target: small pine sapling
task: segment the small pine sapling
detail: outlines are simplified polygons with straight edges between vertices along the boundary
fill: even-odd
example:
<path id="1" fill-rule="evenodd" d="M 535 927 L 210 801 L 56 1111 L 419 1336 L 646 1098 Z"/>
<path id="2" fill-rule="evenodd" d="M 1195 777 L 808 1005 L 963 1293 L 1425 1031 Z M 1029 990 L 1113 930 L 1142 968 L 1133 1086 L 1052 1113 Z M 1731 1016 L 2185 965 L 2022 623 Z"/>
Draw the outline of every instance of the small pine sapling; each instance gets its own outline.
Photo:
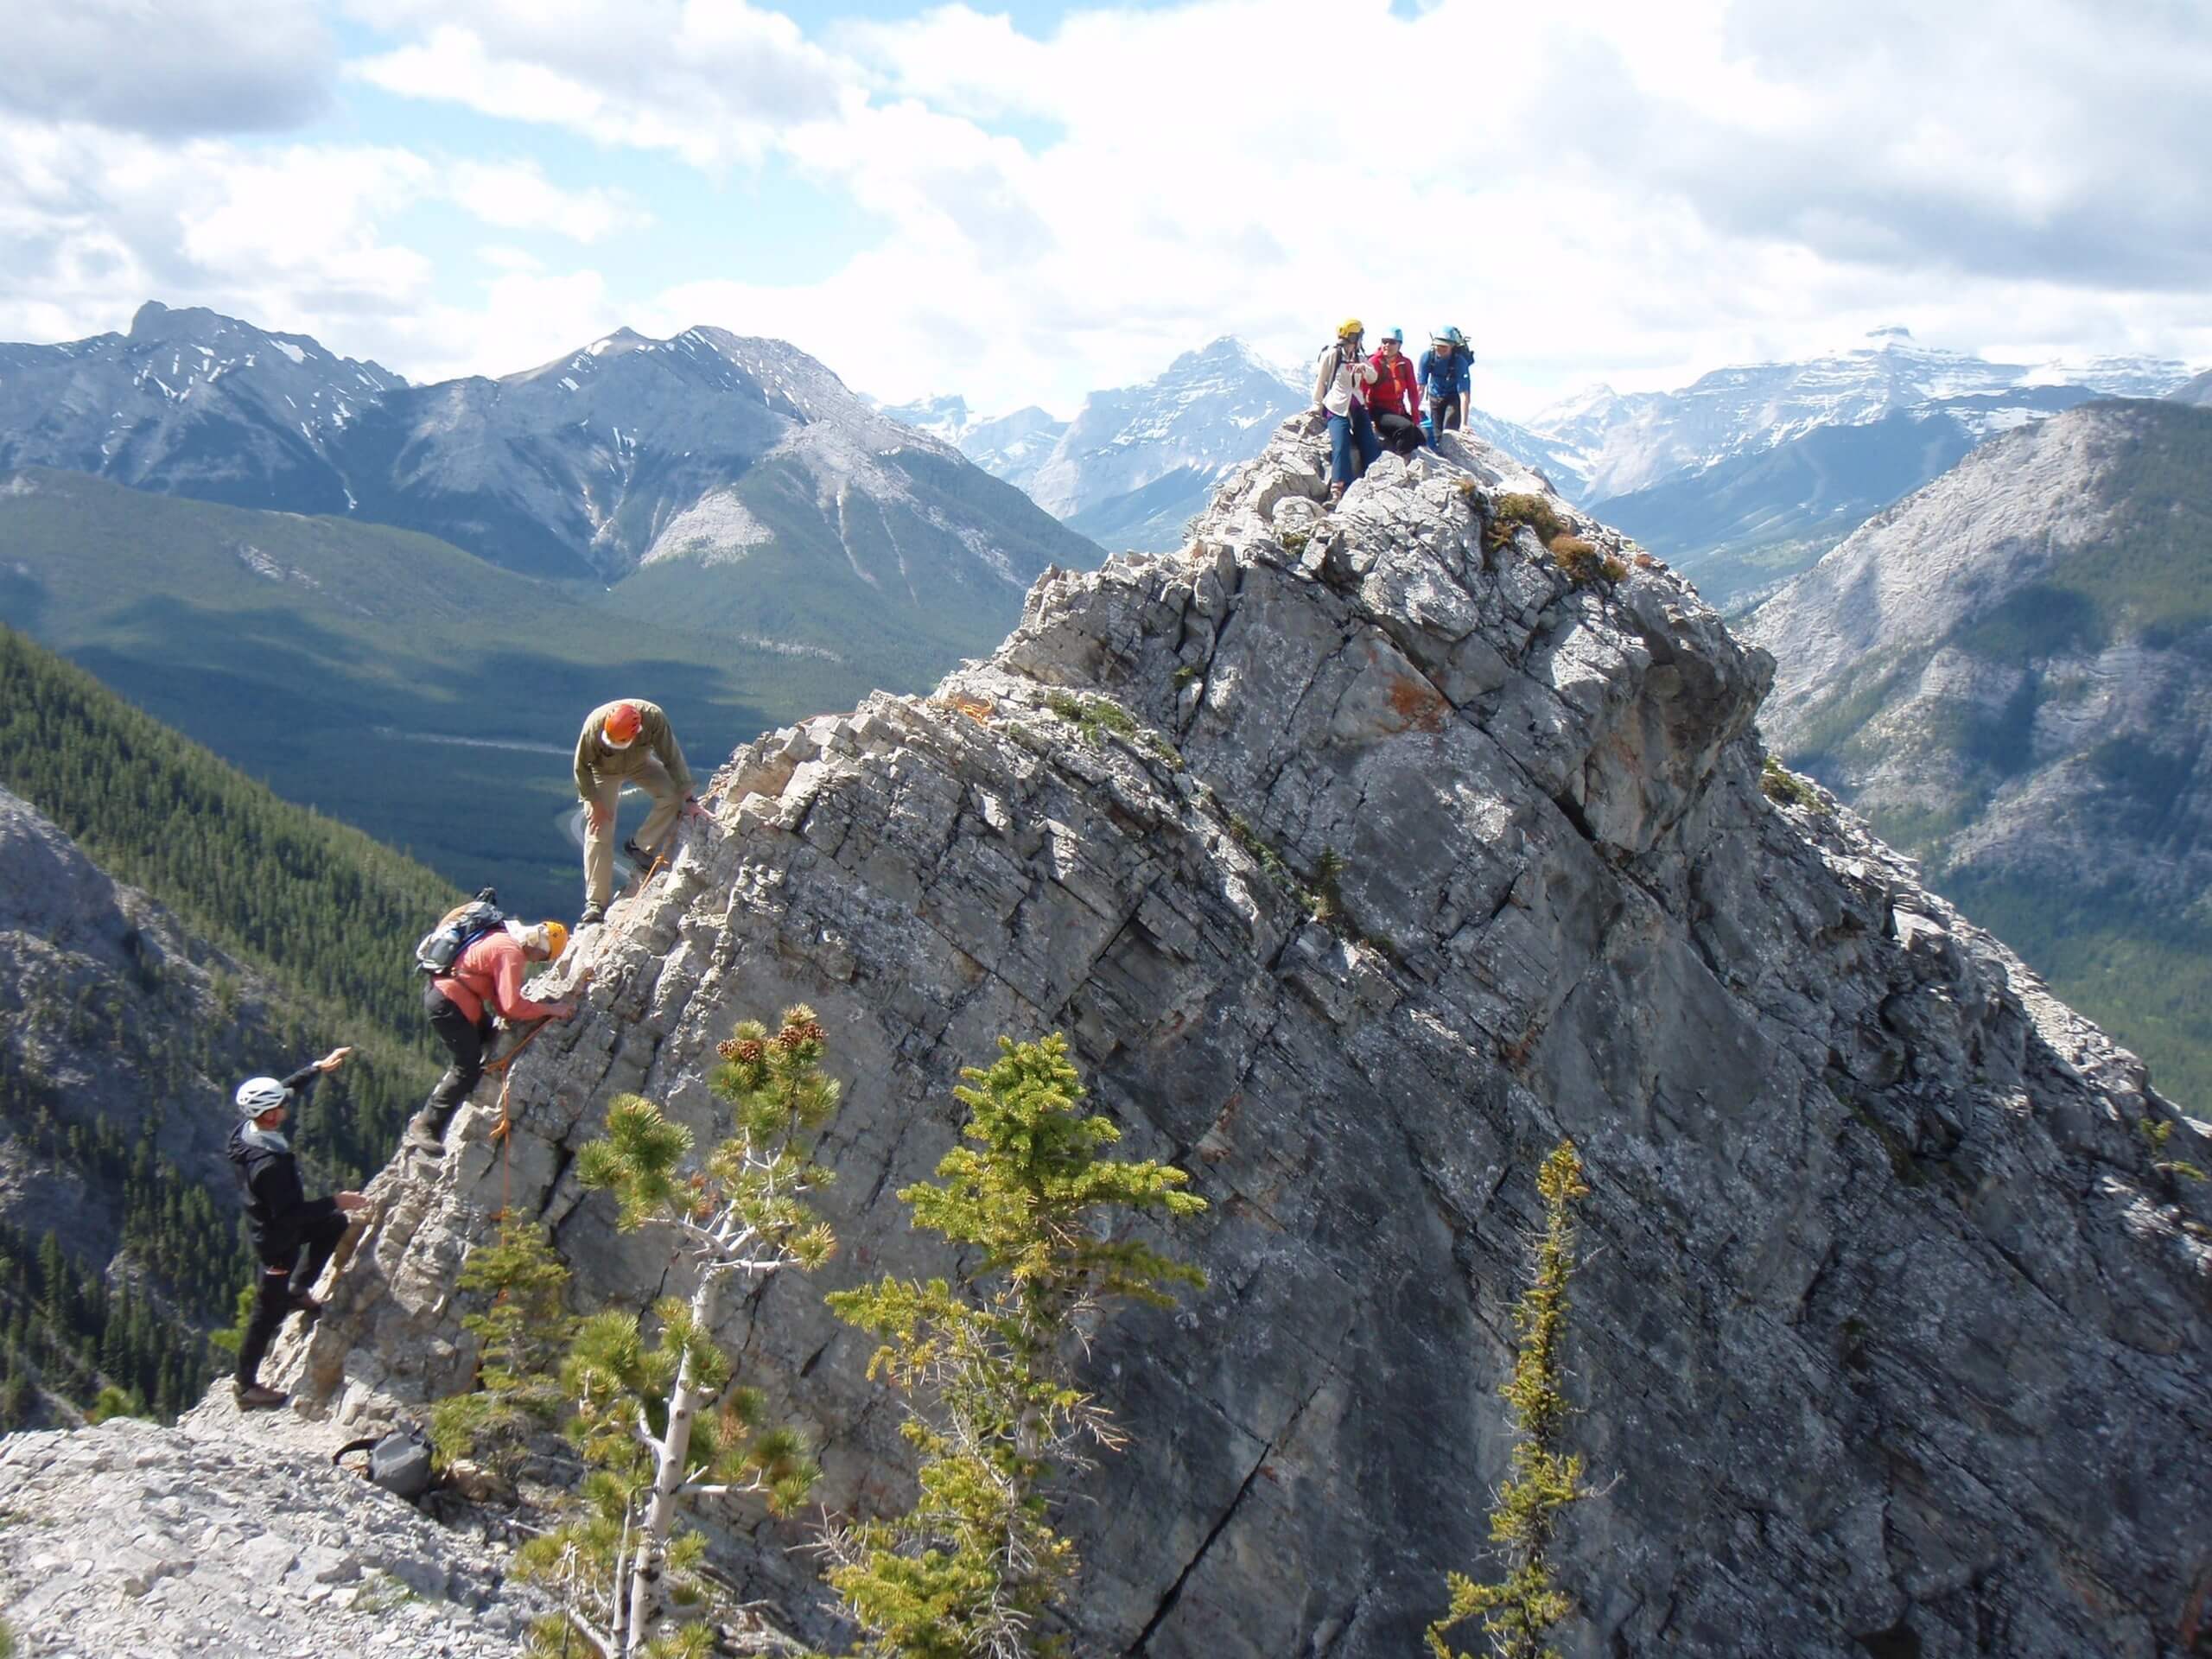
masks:
<path id="1" fill-rule="evenodd" d="M 559 1586 L 567 1605 L 536 1637 L 548 1652 L 576 1636 L 604 1656 L 703 1655 L 710 1640 L 702 1625 L 660 1630 L 663 1594 L 679 1605 L 700 1599 L 703 1535 L 678 1529 L 684 1503 L 744 1494 L 760 1496 L 772 1513 L 789 1514 L 804 1501 L 818 1473 L 803 1437 L 791 1428 L 761 1426 L 766 1402 L 757 1391 L 733 1387 L 733 1363 L 714 1336 L 722 1289 L 734 1280 L 753 1283 L 785 1268 L 816 1268 L 833 1254 L 835 1238 L 807 1202 L 831 1177 L 813 1158 L 821 1131 L 837 1104 L 840 1085 L 821 1071 L 826 1034 L 808 1007 L 787 1008 L 775 1033 L 747 1020 L 723 1045 L 709 1087 L 734 1109 L 734 1132 L 695 1172 L 685 1171 L 693 1135 L 640 1096 L 622 1096 L 610 1108 L 606 1136 L 578 1154 L 579 1180 L 616 1196 L 621 1230 L 653 1227 L 675 1233 L 693 1263 L 694 1289 L 657 1306 L 658 1336 L 649 1340 L 634 1315 L 609 1311 L 582 1321 L 561 1371 L 587 1473 L 579 1518 L 524 1547 L 518 1560 L 524 1572 Z"/>
<path id="2" fill-rule="evenodd" d="M 575 1322 L 564 1308 L 564 1294 L 571 1274 L 537 1224 L 509 1219 L 503 1224 L 495 1242 L 470 1251 L 455 1281 L 460 1290 L 491 1293 L 494 1300 L 486 1312 L 467 1315 L 461 1322 L 480 1343 L 476 1389 L 437 1402 L 431 1413 L 430 1440 L 441 1467 L 467 1458 L 511 1478 L 525 1456 L 531 1436 L 560 1421 L 567 1402 L 557 1375 L 562 1351 L 572 1337 Z"/>
<path id="3" fill-rule="evenodd" d="M 1581 1457 L 1559 1451 L 1568 1409 L 1562 1388 L 1567 1283 L 1575 1268 L 1575 1240 L 1571 1206 L 1589 1192 L 1573 1142 L 1562 1141 L 1538 1173 L 1538 1189 L 1544 1205 L 1545 1230 L 1533 1242 L 1533 1280 L 1516 1306 L 1516 1351 L 1514 1366 L 1500 1390 L 1521 1437 L 1512 1449 L 1510 1475 L 1498 1490 L 1489 1522 L 1491 1541 L 1506 1573 L 1501 1582 L 1487 1586 L 1458 1573 L 1448 1574 L 1450 1601 L 1446 1617 L 1429 1626 L 1424 1636 L 1432 1659 L 1471 1659 L 1454 1651 L 1448 1638 L 1455 1626 L 1480 1617 L 1490 1651 L 1497 1659 L 1558 1659 L 1547 1639 L 1551 1630 L 1573 1614 L 1573 1603 L 1555 1581 L 1548 1552 L 1559 1510 L 1586 1496 Z"/>
<path id="4" fill-rule="evenodd" d="M 1099 1308 L 1116 1298 L 1166 1306 L 1175 1287 L 1202 1287 L 1204 1275 L 1114 1225 L 1141 1212 L 1186 1217 L 1204 1209 L 1182 1172 L 1154 1160 L 1130 1163 L 1101 1155 L 1120 1135 L 1108 1119 L 1080 1111 L 1084 1090 L 1061 1034 L 1034 1044 L 1001 1039 L 1001 1057 L 989 1069 L 968 1068 L 956 1095 L 970 1110 L 964 1141 L 938 1163 L 936 1180 L 901 1190 L 915 1227 L 943 1235 L 969 1263 L 958 1283 L 885 1280 L 829 1298 L 840 1318 L 882 1338 L 869 1370 L 909 1398 L 904 1433 L 919 1453 L 918 1499 L 906 1514 L 835 1529 L 824 1541 L 831 1581 L 863 1635 L 855 1653 L 874 1659 L 1019 1659 L 1058 1650 L 1042 1626 L 1076 1565 L 1073 1544 L 1055 1530 L 1049 1484 L 1089 1466 L 1086 1446 L 1120 1447 L 1127 1439 L 1104 1407 L 1076 1384 L 1076 1363 Z"/>

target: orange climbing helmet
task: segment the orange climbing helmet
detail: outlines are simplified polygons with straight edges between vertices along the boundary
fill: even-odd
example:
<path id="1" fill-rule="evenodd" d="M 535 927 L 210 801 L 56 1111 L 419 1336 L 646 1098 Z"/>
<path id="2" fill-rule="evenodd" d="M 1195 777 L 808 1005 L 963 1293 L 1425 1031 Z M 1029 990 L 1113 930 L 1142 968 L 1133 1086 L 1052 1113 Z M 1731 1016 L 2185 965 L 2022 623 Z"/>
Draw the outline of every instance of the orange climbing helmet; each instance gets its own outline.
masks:
<path id="1" fill-rule="evenodd" d="M 642 723 L 641 715 L 634 704 L 626 702 L 615 704 L 605 718 L 602 728 L 605 737 L 616 747 L 626 747 L 635 740 L 640 731 Z"/>

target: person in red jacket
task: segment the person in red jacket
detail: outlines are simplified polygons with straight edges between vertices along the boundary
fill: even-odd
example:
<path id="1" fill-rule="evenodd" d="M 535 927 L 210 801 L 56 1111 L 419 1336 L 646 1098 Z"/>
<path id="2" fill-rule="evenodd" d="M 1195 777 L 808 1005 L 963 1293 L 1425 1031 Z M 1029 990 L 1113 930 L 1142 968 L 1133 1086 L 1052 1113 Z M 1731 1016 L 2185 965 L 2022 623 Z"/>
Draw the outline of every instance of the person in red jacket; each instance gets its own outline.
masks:
<path id="1" fill-rule="evenodd" d="M 1370 359 L 1378 376 L 1368 390 L 1368 402 L 1376 432 L 1384 447 L 1402 456 L 1409 456 L 1421 448 L 1423 441 L 1419 422 L 1419 388 L 1413 365 L 1404 353 L 1402 329 L 1394 327 L 1382 337 L 1381 346 Z"/>
<path id="2" fill-rule="evenodd" d="M 452 1059 L 428 1100 L 410 1122 L 405 1140 L 410 1146 L 433 1153 L 442 1151 L 443 1132 L 456 1107 L 472 1093 L 485 1068 L 485 1054 L 493 1042 L 494 1014 L 515 1025 L 545 1019 L 569 1020 L 576 1010 L 573 1001 L 542 1004 L 522 995 L 523 978 L 528 964 L 557 958 L 565 949 L 569 931 L 562 922 L 549 919 L 533 926 L 511 920 L 476 938 L 455 958 L 452 975 L 433 979 L 424 990 L 425 1015 Z"/>

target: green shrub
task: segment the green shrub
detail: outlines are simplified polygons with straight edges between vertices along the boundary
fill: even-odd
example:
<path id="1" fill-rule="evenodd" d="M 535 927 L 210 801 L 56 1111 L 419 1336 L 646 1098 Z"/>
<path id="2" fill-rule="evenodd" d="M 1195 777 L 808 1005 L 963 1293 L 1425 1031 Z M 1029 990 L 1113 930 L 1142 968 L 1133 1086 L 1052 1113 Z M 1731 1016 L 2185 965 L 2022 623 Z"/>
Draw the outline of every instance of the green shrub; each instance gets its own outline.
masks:
<path id="1" fill-rule="evenodd" d="M 1086 741 L 1097 746 L 1108 731 L 1124 737 L 1133 737 L 1140 729 L 1135 716 L 1109 699 L 1099 696 L 1079 698 L 1064 691 L 1054 690 L 1047 695 L 1045 706 L 1056 716 L 1077 725 Z"/>
<path id="2" fill-rule="evenodd" d="M 87 1423 L 98 1424 L 117 1416 L 140 1416 L 144 1414 L 143 1408 L 121 1388 L 110 1384 L 101 1389 L 86 1414 Z"/>
<path id="3" fill-rule="evenodd" d="M 1057 1531 L 1061 1486 L 1090 1466 L 1092 1447 L 1118 1448 L 1128 1435 L 1077 1382 L 1103 1306 L 1123 1300 L 1165 1309 L 1179 1289 L 1205 1287 L 1198 1269 L 1154 1249 L 1131 1224 L 1144 1216 L 1170 1222 L 1205 1210 L 1176 1167 L 1104 1157 L 1121 1133 L 1109 1119 L 1084 1110 L 1085 1091 L 1060 1033 L 1038 1043 L 1001 1039 L 999 1059 L 988 1068 L 965 1068 L 956 1096 L 970 1109 L 959 1145 L 938 1161 L 935 1179 L 899 1190 L 916 1230 L 938 1233 L 960 1252 L 957 1280 L 882 1280 L 828 1297 L 837 1317 L 880 1340 L 868 1370 L 905 1396 L 904 1436 L 918 1453 L 918 1499 L 907 1511 L 832 1528 L 823 1541 L 831 1583 L 861 1634 L 852 1659 L 954 1659 L 960 1656 L 1046 1656 L 1068 1650 L 1050 1626 L 1077 1573 L 1074 1543 Z"/>
<path id="4" fill-rule="evenodd" d="M 1821 800 L 1815 790 L 1803 779 L 1786 768 L 1771 754 L 1764 759 L 1760 779 L 1761 791 L 1771 800 L 1783 806 L 1816 812 L 1823 810 Z"/>
<path id="5" fill-rule="evenodd" d="M 1586 585 L 1596 580 L 1600 573 L 1600 561 L 1595 545 L 1588 540 L 1562 532 L 1548 539 L 1548 547 L 1556 564 L 1577 586 Z"/>
<path id="6" fill-rule="evenodd" d="M 1525 525 L 1535 531 L 1540 540 L 1548 543 L 1565 531 L 1548 499 L 1533 493 L 1508 493 L 1494 501 L 1491 518 L 1485 533 L 1485 541 L 1492 546 L 1501 546 L 1511 541 L 1519 528 Z"/>

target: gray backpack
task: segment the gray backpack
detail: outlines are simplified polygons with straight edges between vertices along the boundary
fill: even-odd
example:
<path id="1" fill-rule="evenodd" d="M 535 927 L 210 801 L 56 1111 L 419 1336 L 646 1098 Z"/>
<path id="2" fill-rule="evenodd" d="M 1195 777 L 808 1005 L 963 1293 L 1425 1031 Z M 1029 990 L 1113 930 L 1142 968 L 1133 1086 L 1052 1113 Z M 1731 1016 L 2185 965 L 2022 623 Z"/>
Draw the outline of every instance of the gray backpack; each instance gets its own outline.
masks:
<path id="1" fill-rule="evenodd" d="M 404 1424 L 379 1436 L 369 1436 L 350 1441 L 333 1454 L 334 1465 L 356 1452 L 368 1452 L 366 1478 L 378 1486 L 412 1503 L 419 1499 L 434 1484 L 431 1448 L 419 1428 Z"/>

